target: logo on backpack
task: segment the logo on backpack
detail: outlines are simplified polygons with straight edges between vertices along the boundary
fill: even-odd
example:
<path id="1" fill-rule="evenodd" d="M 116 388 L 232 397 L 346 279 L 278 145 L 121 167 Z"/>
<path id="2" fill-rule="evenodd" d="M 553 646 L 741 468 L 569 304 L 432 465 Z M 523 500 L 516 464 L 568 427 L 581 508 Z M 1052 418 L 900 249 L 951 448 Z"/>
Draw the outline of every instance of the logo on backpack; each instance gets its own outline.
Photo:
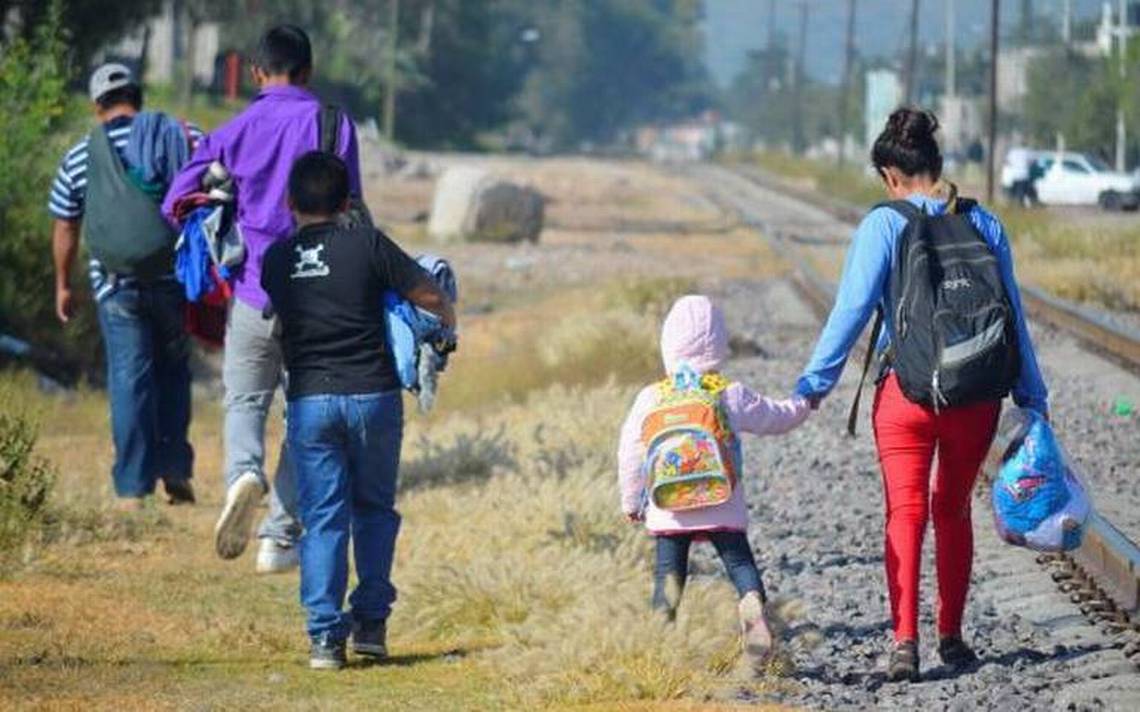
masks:
<path id="1" fill-rule="evenodd" d="M 644 467 L 649 497 L 656 507 L 669 511 L 686 511 L 719 505 L 729 500 L 736 482 L 737 440 L 729 425 L 720 397 L 728 384 L 728 380 L 717 374 L 699 375 L 685 366 L 674 377 L 660 384 L 659 402 L 642 423 L 642 442 L 648 447 Z"/>

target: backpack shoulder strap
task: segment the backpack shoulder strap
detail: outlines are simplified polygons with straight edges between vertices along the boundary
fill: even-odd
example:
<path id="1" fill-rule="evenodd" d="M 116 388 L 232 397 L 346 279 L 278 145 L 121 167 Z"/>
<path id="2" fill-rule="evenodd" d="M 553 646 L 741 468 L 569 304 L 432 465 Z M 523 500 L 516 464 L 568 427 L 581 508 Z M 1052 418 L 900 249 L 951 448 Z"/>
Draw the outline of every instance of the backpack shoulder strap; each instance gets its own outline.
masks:
<path id="1" fill-rule="evenodd" d="M 872 210 L 879 208 L 888 208 L 903 216 L 908 222 L 914 219 L 925 215 L 924 211 L 907 200 L 895 200 L 893 201 L 886 201 L 879 203 L 872 208 Z"/>
<path id="2" fill-rule="evenodd" d="M 847 428 L 849 436 L 854 437 L 856 433 L 856 427 L 861 396 L 870 367 L 874 358 L 875 351 L 883 325 L 884 314 L 881 307 L 876 310 L 876 314 L 870 337 L 862 371 L 856 393 L 849 414 Z"/>
<path id="3" fill-rule="evenodd" d="M 324 104 L 321 108 L 318 121 L 319 127 L 319 147 L 321 151 L 336 154 L 339 141 L 340 109 L 336 104 Z"/>

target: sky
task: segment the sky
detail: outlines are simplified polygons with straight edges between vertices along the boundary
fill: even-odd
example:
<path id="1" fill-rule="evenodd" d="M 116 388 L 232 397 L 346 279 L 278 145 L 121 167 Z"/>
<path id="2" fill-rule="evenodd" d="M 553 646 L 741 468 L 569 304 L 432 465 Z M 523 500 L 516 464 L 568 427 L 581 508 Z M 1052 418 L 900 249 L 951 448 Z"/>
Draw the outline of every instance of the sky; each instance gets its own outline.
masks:
<path id="1" fill-rule="evenodd" d="M 709 67 L 718 83 L 726 86 L 741 68 L 749 50 L 762 47 L 766 41 L 769 0 L 706 0 L 706 51 Z M 816 79 L 836 83 L 841 74 L 847 0 L 808 0 L 807 73 Z M 911 0 L 857 0 L 856 44 L 864 56 L 896 56 L 906 46 Z M 990 0 L 953 0 L 956 6 L 956 33 L 959 47 L 973 47 L 988 41 Z M 943 43 L 947 0 L 921 0 L 919 22 L 921 44 Z M 776 29 L 794 41 L 799 27 L 799 0 L 776 0 Z M 1099 18 L 1103 0 L 1071 0 L 1075 19 Z M 1013 29 L 1019 17 L 1021 0 L 1005 0 L 1001 3 L 1003 28 Z M 1063 0 L 1033 0 L 1036 14 L 1060 18 Z"/>

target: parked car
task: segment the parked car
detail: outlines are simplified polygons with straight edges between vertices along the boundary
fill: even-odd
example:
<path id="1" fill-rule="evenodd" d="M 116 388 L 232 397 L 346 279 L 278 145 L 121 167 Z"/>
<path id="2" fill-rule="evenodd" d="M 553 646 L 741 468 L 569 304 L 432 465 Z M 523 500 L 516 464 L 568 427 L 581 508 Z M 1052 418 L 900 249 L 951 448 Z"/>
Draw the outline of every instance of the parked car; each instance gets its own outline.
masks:
<path id="1" fill-rule="evenodd" d="M 1041 176 L 1032 183 L 1038 199 L 1045 205 L 1099 205 L 1108 210 L 1134 210 L 1140 207 L 1140 180 L 1133 174 L 1115 171 L 1104 161 L 1092 155 L 1073 152 L 1051 152 L 1037 157 L 1035 172 Z"/>

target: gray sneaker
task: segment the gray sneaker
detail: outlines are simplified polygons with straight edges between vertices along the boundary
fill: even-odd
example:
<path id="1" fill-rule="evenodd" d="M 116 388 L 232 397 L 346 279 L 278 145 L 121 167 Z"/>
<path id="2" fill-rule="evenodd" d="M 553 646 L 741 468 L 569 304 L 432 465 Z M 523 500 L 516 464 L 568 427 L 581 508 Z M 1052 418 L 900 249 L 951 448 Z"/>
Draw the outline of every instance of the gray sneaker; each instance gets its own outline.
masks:
<path id="1" fill-rule="evenodd" d="M 273 574 L 289 572 L 299 566 L 299 554 L 296 546 L 291 544 L 284 544 L 272 538 L 262 538 L 260 542 L 256 562 L 256 574 Z"/>
<path id="2" fill-rule="evenodd" d="M 347 665 L 346 644 L 345 639 L 337 639 L 328 634 L 311 639 L 309 668 L 316 670 L 338 670 L 343 668 Z"/>
<path id="3" fill-rule="evenodd" d="M 386 620 L 376 621 L 355 621 L 353 625 L 352 638 L 352 645 L 354 653 L 376 659 L 382 659 L 387 657 L 386 638 Z"/>
<path id="4" fill-rule="evenodd" d="M 256 507 L 266 492 L 266 488 L 256 472 L 250 471 L 242 474 L 227 490 L 223 511 L 215 527 L 215 546 L 217 554 L 224 559 L 232 559 L 240 556 L 247 546 L 251 534 Z"/>

